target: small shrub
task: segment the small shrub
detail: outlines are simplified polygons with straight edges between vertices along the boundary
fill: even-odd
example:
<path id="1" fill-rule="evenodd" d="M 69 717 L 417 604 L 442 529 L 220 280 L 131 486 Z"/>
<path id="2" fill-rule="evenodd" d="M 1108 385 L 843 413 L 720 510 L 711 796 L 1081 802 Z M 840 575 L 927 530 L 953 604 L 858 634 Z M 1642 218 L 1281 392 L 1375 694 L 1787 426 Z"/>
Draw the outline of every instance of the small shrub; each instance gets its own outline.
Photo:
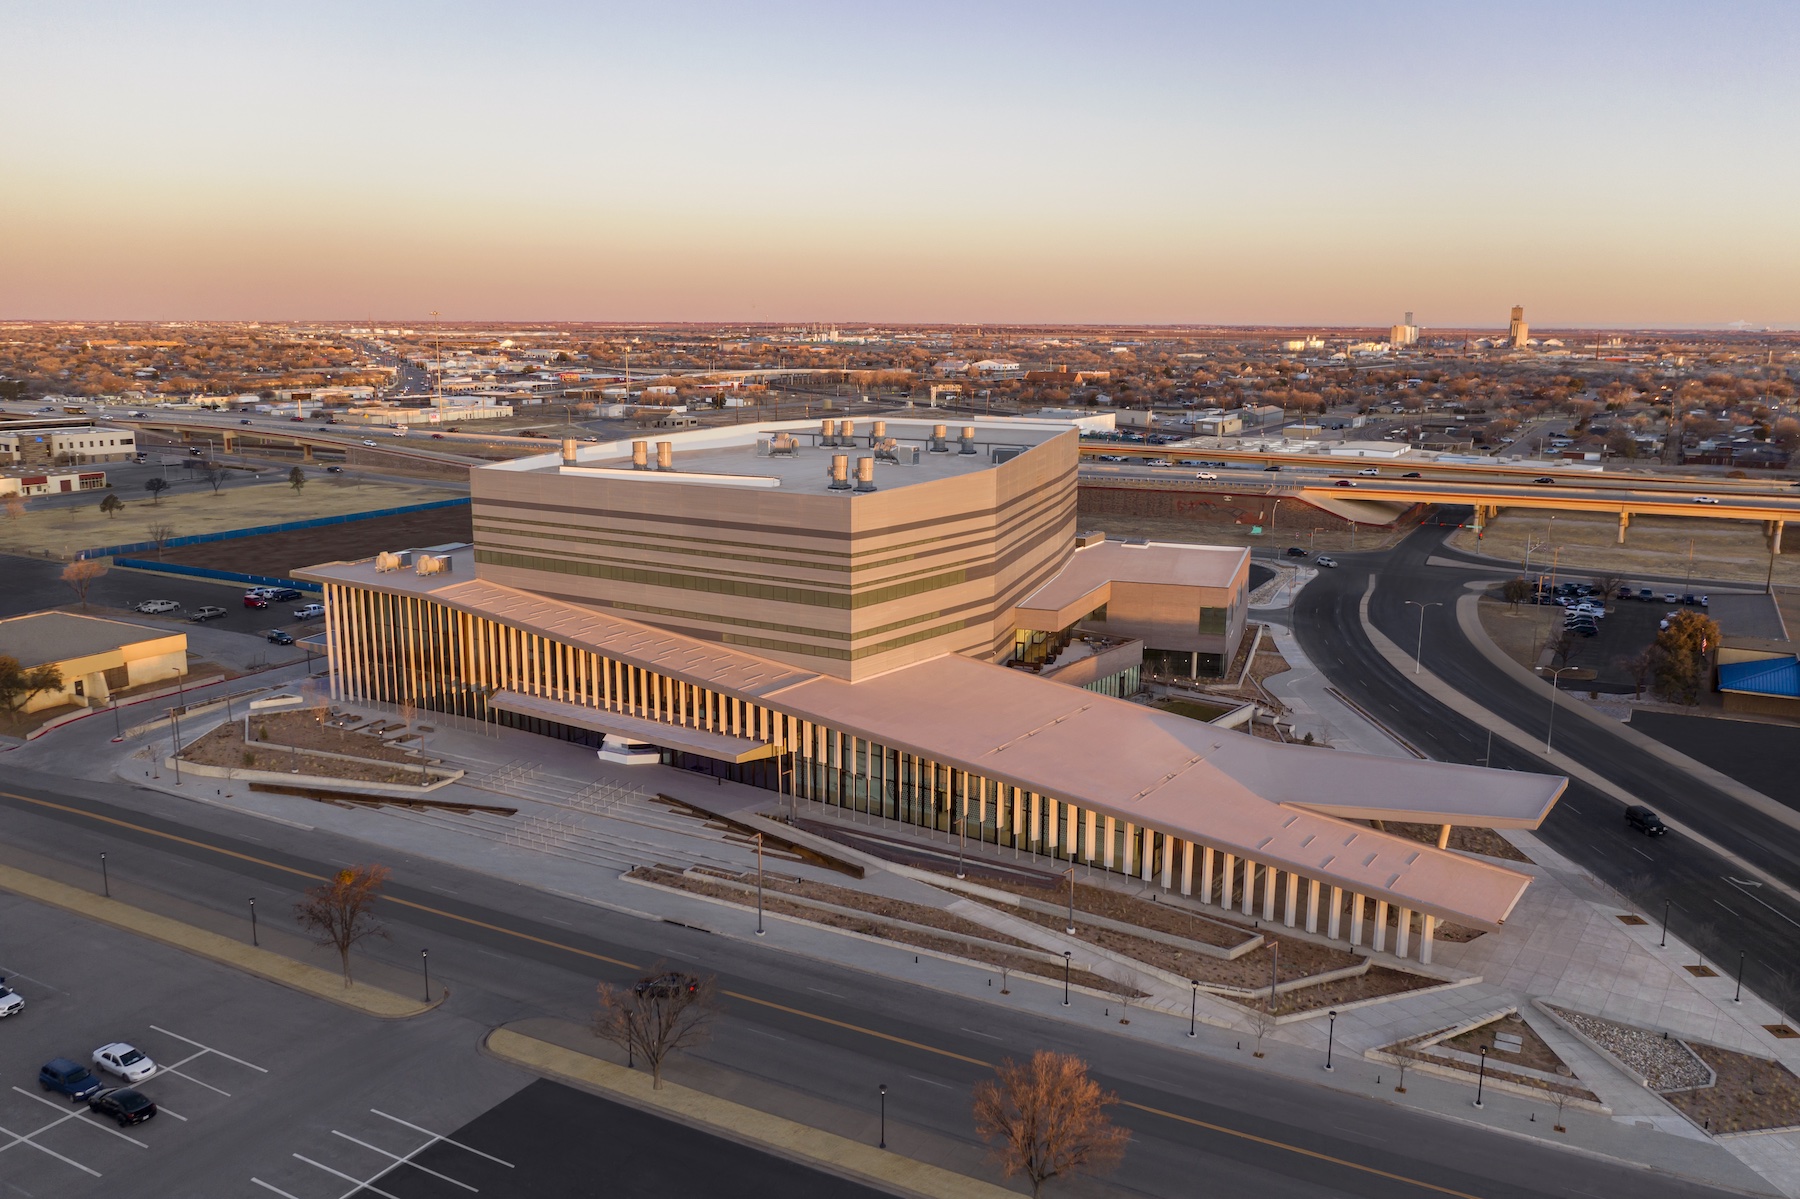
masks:
<path id="1" fill-rule="evenodd" d="M 259 725 L 257 729 L 257 741 L 268 741 L 268 735 L 266 726 Z"/>
<path id="2" fill-rule="evenodd" d="M 247 768 L 253 767 L 255 763 L 255 753 L 249 750 L 245 750 L 242 754 L 242 765 Z"/>

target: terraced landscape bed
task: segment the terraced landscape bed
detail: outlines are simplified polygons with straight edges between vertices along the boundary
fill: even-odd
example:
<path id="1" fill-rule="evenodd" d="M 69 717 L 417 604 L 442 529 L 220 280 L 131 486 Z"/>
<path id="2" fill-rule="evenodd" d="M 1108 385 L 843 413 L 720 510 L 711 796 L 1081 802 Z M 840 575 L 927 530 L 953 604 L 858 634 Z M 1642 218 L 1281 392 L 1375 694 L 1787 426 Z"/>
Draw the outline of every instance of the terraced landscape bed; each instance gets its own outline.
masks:
<path id="1" fill-rule="evenodd" d="M 1006 951 L 1005 945 L 1020 947 L 1025 944 L 968 921 L 959 921 L 968 930 L 937 924 L 927 927 L 908 926 L 826 910 L 778 893 L 770 896 L 765 875 L 764 909 L 768 911 L 1001 969 L 1059 981 L 1065 976 L 1062 968 L 1040 959 Z M 740 887 L 655 867 L 638 867 L 627 874 L 631 878 L 753 909 L 756 896 Z M 1076 985 L 1132 998 L 1141 997 L 1144 993 L 1083 969 L 1073 969 L 1068 976 Z M 946 936 L 933 935 L 931 927 L 977 936 L 995 945 L 991 949 Z M 945 913 L 937 913 L 944 920 L 960 920 Z M 880 898 L 854 892 L 863 899 Z"/>
<path id="2" fill-rule="evenodd" d="M 1077 882 L 1075 889 L 1075 907 L 1077 914 L 1087 913 L 1226 949 L 1234 948 L 1249 939 L 1254 933 L 1231 923 L 1191 913 L 1175 905 L 1149 901 L 1106 888 Z M 1065 903 L 1068 895 L 1067 883 L 1044 888 L 1013 880 L 984 878 L 980 885 L 1048 903 Z"/>

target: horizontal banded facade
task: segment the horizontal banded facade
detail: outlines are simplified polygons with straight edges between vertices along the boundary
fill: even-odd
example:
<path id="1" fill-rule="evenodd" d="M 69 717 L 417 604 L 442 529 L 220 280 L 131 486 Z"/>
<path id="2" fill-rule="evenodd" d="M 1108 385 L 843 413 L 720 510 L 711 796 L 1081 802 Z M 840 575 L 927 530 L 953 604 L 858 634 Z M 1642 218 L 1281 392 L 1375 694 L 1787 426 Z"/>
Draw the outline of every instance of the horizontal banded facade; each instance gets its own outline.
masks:
<path id="1" fill-rule="evenodd" d="M 857 679 L 947 652 L 991 658 L 1012 646 L 1012 606 L 1055 574 L 1073 551 L 1077 434 L 1071 429 L 986 468 L 856 495 L 782 488 L 734 489 L 697 481 L 648 481 L 628 471 L 564 474 L 553 470 L 472 472 L 476 568 L 483 579 L 624 616 L 841 678 Z"/>

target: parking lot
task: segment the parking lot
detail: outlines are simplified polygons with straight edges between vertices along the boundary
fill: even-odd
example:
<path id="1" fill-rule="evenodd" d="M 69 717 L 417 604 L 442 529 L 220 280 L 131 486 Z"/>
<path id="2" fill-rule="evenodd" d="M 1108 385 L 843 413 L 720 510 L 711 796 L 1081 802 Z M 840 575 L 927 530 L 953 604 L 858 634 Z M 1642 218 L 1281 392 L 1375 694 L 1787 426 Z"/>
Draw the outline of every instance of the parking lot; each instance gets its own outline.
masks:
<path id="1" fill-rule="evenodd" d="M 339 1145 L 362 1156 L 373 1152 L 334 1134 L 334 1130 L 400 1156 L 436 1145 L 432 1131 L 458 1128 L 531 1081 L 528 1076 L 477 1052 L 483 1029 L 440 1012 L 402 1023 L 376 1020 L 10 895 L 0 894 L 0 971 L 27 1002 L 24 1010 L 0 1022 L 0 1192 L 41 1196 L 240 1196 L 270 1193 L 250 1181 L 260 1175 L 300 1199 L 338 1199 L 353 1185 L 293 1159 L 295 1152 L 332 1166 Z M 159 1106 L 155 1118 L 125 1128 L 39 1086 L 39 1067 L 59 1056 L 89 1065 L 96 1046 L 124 1040 L 154 1059 L 159 1069 L 135 1086 Z M 315 1176 L 312 1187 L 295 1190 L 290 1166 Z M 377 1167 L 357 1158 L 355 1179 L 367 1178 Z M 114 1077 L 96 1072 L 104 1085 L 120 1085 Z"/>

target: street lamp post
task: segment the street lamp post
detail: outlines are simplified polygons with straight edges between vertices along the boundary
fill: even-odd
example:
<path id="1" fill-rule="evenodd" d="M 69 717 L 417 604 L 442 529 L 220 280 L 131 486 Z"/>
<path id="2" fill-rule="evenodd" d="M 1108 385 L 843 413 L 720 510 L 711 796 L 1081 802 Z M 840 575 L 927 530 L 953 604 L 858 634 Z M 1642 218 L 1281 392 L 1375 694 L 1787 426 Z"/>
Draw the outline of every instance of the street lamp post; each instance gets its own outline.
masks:
<path id="1" fill-rule="evenodd" d="M 259 945 L 257 926 L 256 907 L 256 902 L 254 897 L 249 897 L 249 906 L 250 920 L 252 927 L 252 932 L 253 946 Z"/>
<path id="2" fill-rule="evenodd" d="M 1070 1006 L 1070 967 L 1072 955 L 1072 951 L 1066 949 L 1063 954 L 1065 961 L 1065 992 L 1063 1002 L 1064 1006 Z"/>
<path id="3" fill-rule="evenodd" d="M 180 744 L 179 719 L 175 709 L 171 707 L 168 711 L 171 720 L 173 732 L 172 751 L 172 761 L 174 762 L 175 780 L 178 786 L 181 786 L 180 765 Z"/>
<path id="4" fill-rule="evenodd" d="M 1736 991 L 1734 995 L 1734 1003 L 1741 1003 L 1742 983 L 1745 961 L 1745 951 L 1740 951 L 1740 960 L 1737 975 Z"/>
<path id="5" fill-rule="evenodd" d="M 1190 1030 L 1188 1034 L 1190 1038 L 1196 1037 L 1197 1011 L 1197 992 L 1199 984 L 1197 980 L 1191 980 Z"/>
<path id="6" fill-rule="evenodd" d="M 428 949 L 421 949 L 421 958 L 424 981 L 424 996 L 426 1003 L 430 1002 L 429 970 L 428 963 Z"/>
<path id="7" fill-rule="evenodd" d="M 1566 665 L 1550 672 L 1553 680 L 1550 711 L 1547 726 L 1545 751 L 1548 755 L 1552 750 L 1552 743 L 1554 724 L 1554 716 L 1557 705 L 1557 698 L 1560 674 L 1572 668 Z"/>
<path id="8" fill-rule="evenodd" d="M 757 858 L 757 922 L 756 935 L 763 936 L 765 932 L 763 913 L 764 909 L 763 898 L 763 884 L 764 880 L 763 861 L 763 834 L 759 832 L 755 834 Z"/>
<path id="9" fill-rule="evenodd" d="M 1665 899 L 1665 911 L 1662 923 L 1662 931 L 1659 943 L 1659 947 L 1666 947 L 1670 913 L 1670 909 L 1672 901 Z"/>
<path id="10" fill-rule="evenodd" d="M 102 869 L 103 879 L 103 896 L 110 898 L 110 886 L 109 875 L 107 865 L 107 856 L 104 851 L 99 854 Z"/>
<path id="11" fill-rule="evenodd" d="M 880 1136 L 878 1148 L 885 1149 L 885 1099 L 887 1092 L 886 1084 L 879 1084 L 880 1106 Z"/>
<path id="12" fill-rule="evenodd" d="M 1441 602 L 1422 602 L 1421 601 L 1404 601 L 1405 605 L 1419 607 L 1419 627 L 1415 655 L 1415 676 L 1421 672 L 1422 643 L 1424 615 L 1427 608 L 1437 606 L 1443 606 Z"/>
<path id="13" fill-rule="evenodd" d="M 1482 1046 L 1479 1051 L 1480 1055 L 1478 1078 L 1478 1093 L 1473 1105 L 1477 1108 L 1484 1107 L 1483 1097 L 1485 1078 L 1485 1064 L 1488 1053 L 1488 1046 Z"/>
<path id="14" fill-rule="evenodd" d="M 112 698 L 112 708 L 115 719 L 115 737 L 112 739 L 113 743 L 118 743 L 123 741 L 117 699 L 115 694 Z"/>
<path id="15" fill-rule="evenodd" d="M 1331 1072 L 1334 1068 L 1332 1061 L 1335 1037 L 1335 1021 L 1336 1011 L 1333 1009 L 1328 1011 L 1328 1044 L 1327 1057 L 1324 1069 Z"/>

